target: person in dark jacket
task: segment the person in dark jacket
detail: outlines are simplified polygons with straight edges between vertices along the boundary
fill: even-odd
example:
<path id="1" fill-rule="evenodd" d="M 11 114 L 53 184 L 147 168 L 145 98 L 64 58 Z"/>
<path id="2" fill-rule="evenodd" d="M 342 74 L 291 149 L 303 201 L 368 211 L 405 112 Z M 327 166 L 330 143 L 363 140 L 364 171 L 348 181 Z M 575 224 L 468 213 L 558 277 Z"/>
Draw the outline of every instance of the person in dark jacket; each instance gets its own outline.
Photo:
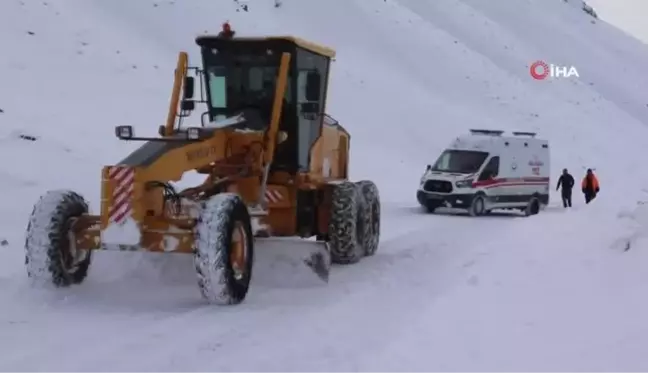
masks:
<path id="1" fill-rule="evenodd" d="M 599 182 L 597 178 L 591 169 L 588 169 L 586 175 L 583 179 L 581 183 L 583 195 L 584 193 L 586 203 L 589 204 L 596 196 L 599 191 L 600 191 Z"/>
<path id="2" fill-rule="evenodd" d="M 222 26 L 222 30 L 218 35 L 219 38 L 227 39 L 231 39 L 235 36 L 235 31 L 232 30 L 230 25 L 229 22 L 225 22 Z"/>
<path id="3" fill-rule="evenodd" d="M 556 189 L 557 191 L 562 185 L 561 194 L 564 208 L 572 207 L 572 189 L 575 183 L 574 178 L 569 174 L 567 169 L 563 169 L 563 172 L 558 181 Z"/>

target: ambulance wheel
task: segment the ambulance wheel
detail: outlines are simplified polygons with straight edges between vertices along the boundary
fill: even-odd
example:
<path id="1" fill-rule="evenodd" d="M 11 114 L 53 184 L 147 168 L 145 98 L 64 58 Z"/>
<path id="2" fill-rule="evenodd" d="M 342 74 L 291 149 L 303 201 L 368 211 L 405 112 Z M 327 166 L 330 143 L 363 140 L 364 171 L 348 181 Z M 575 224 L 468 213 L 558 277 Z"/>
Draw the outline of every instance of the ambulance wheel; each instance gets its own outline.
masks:
<path id="1" fill-rule="evenodd" d="M 442 205 L 440 202 L 434 201 L 427 201 L 424 206 L 427 212 L 429 213 L 433 213 Z"/>
<path id="2" fill-rule="evenodd" d="M 534 196 L 529 201 L 524 211 L 526 217 L 527 216 L 536 215 L 539 213 L 540 209 L 540 202 L 538 198 Z"/>
<path id="3" fill-rule="evenodd" d="M 480 194 L 477 194 L 473 199 L 469 208 L 469 214 L 474 217 L 475 216 L 481 216 L 486 214 L 486 210 L 485 205 L 486 205 L 484 196 Z"/>

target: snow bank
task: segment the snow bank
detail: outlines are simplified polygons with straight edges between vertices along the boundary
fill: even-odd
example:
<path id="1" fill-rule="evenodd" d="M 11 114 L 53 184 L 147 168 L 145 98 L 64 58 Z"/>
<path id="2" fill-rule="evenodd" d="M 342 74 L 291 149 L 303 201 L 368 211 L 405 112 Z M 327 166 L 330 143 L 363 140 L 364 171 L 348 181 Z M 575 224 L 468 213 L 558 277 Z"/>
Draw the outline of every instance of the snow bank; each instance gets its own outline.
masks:
<path id="1" fill-rule="evenodd" d="M 409 321 L 399 337 L 393 340 L 393 352 L 401 360 L 415 359 L 416 352 L 408 351 L 405 346 L 424 345 L 433 350 L 442 349 L 452 354 L 447 360 L 454 362 L 452 366 L 434 365 L 436 369 L 520 371 L 532 368 L 539 371 L 578 370 L 642 371 L 648 368 L 648 361 L 641 359 L 641 346 L 648 342 L 648 328 L 644 295 L 648 280 L 645 274 L 645 264 L 648 259 L 648 210 L 643 206 L 634 211 L 632 218 L 642 222 L 631 230 L 626 221 L 592 205 L 566 212 L 570 221 L 560 220 L 550 213 L 538 219 L 543 223 L 525 227 L 526 242 L 522 243 L 512 234 L 513 240 L 503 239 L 485 244 L 481 249 L 486 254 L 470 265 L 470 270 L 463 275 L 464 285 L 421 311 L 419 319 Z M 626 242 L 627 236 L 618 236 L 634 229 L 638 234 L 633 234 L 631 251 L 617 245 L 619 239 Z M 560 238 L 550 248 L 544 238 L 548 231 Z M 422 328 L 436 333 L 421 335 Z"/>

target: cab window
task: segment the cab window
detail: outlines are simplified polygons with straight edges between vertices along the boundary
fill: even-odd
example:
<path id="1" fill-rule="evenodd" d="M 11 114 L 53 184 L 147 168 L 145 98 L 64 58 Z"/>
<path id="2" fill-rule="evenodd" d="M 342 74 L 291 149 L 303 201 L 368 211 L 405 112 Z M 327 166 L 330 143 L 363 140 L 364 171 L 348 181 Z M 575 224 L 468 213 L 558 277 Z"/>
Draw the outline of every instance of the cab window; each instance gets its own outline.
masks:
<path id="1" fill-rule="evenodd" d="M 488 156 L 487 152 L 448 149 L 441 154 L 431 169 L 433 171 L 468 174 L 476 173 L 481 167 Z"/>
<path id="2" fill-rule="evenodd" d="M 500 157 L 498 156 L 493 156 L 489 161 L 484 168 L 479 178 L 480 181 L 487 180 L 491 178 L 495 178 L 498 176 L 499 172 Z"/>

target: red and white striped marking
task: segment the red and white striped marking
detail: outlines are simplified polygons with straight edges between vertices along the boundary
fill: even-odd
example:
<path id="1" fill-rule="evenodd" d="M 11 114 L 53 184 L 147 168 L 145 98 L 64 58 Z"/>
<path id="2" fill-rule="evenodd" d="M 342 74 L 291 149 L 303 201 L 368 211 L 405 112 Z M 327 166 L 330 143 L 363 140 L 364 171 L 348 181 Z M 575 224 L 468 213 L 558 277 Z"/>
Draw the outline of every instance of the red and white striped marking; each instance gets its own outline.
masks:
<path id="1" fill-rule="evenodd" d="M 545 185 L 549 185 L 549 177 L 525 177 L 523 178 L 499 178 L 493 179 L 474 182 L 472 186 L 475 187 L 483 187 L 488 189 L 490 188 L 506 186 L 522 186 Z"/>
<path id="2" fill-rule="evenodd" d="M 266 200 L 272 203 L 275 203 L 280 201 L 283 200 L 283 196 L 280 192 L 276 190 L 266 189 L 265 194 L 265 196 Z"/>
<path id="3" fill-rule="evenodd" d="M 126 166 L 114 166 L 109 169 L 108 178 L 114 182 L 115 188 L 112 197 L 112 205 L 109 210 L 109 220 L 118 224 L 121 224 L 132 212 L 132 208 L 131 201 L 134 188 L 134 169 Z"/>

